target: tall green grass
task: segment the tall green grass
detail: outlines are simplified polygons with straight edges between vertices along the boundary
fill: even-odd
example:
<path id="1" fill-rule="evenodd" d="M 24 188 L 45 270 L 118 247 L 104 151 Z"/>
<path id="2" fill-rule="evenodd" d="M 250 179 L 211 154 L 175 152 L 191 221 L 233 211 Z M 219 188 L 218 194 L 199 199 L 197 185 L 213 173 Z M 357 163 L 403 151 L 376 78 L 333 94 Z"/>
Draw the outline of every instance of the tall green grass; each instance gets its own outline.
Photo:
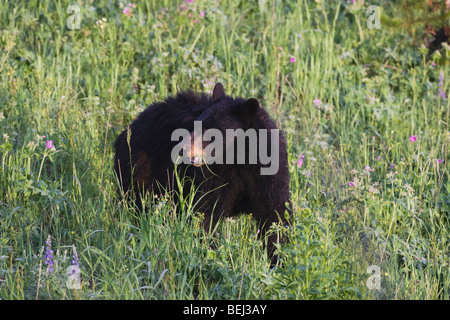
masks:
<path id="1" fill-rule="evenodd" d="M 43 1 L 14 2 L 0 1 L 0 231 L 0 298 L 5 299 L 449 299 L 449 251 L 450 183 L 448 179 L 449 101 L 439 96 L 439 74 L 444 77 L 442 88 L 448 94 L 449 67 L 447 46 L 427 60 L 425 49 L 412 46 L 408 33 L 383 27 L 371 30 L 365 27 L 365 5 L 357 9 L 348 1 L 185 1 L 139 1 L 129 17 L 122 12 L 128 2 L 80 1 L 81 30 L 67 29 L 69 1 Z M 258 98 L 283 130 L 288 143 L 293 216 L 287 226 L 271 229 L 290 240 L 278 249 L 281 266 L 273 267 L 251 216 L 246 215 L 222 221 L 212 233 L 202 229 L 202 213 L 194 211 L 188 197 L 178 202 L 166 195 L 146 199 L 145 215 L 138 215 L 117 193 L 119 183 L 112 167 L 112 144 L 118 133 L 148 105 L 186 88 L 209 92 L 218 81 L 222 82 L 228 95 Z M 69 289 L 67 282 L 74 244 L 77 248 L 82 280 L 80 289 Z M 49 234 L 54 251 L 55 271 L 49 275 L 45 261 L 45 246 Z M 370 289 L 368 266 L 380 266 L 381 289 Z M 382 8 L 389 10 L 389 2 L 377 1 Z M 48 140 L 53 140 L 54 150 L 45 148 Z M 301 153 L 305 162 L 297 166 Z"/>

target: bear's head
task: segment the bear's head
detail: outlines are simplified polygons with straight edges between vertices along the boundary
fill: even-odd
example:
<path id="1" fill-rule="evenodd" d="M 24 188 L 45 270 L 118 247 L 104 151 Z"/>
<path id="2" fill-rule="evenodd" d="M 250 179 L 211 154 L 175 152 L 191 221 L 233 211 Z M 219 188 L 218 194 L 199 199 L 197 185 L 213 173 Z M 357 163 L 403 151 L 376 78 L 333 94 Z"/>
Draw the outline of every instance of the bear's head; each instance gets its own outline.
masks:
<path id="1" fill-rule="evenodd" d="M 256 117 L 260 109 L 258 100 L 251 98 L 247 100 L 240 98 L 233 98 L 226 96 L 222 84 L 217 83 L 214 88 L 211 100 L 211 105 L 203 111 L 200 115 L 194 122 L 194 130 L 184 136 L 183 140 L 176 147 L 182 157 L 182 162 L 196 166 L 201 166 L 204 164 L 229 164 L 234 161 L 240 164 L 245 163 L 240 158 L 248 156 L 249 146 L 252 151 L 257 152 L 251 148 L 258 144 L 257 132 L 252 128 L 252 124 Z M 233 145 L 237 140 L 244 141 L 246 137 L 249 145 L 245 146 L 241 144 Z"/>

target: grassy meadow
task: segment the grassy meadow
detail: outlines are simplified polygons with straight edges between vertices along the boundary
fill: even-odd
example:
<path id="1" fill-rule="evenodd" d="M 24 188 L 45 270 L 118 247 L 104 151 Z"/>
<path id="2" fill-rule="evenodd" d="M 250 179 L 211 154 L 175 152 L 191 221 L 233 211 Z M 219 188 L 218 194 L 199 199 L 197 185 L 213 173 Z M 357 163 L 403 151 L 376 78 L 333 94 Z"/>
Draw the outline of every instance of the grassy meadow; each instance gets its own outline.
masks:
<path id="1" fill-rule="evenodd" d="M 99 0 L 55 1 L 0 1 L 0 299 L 450 299 L 450 217 L 449 144 L 450 140 L 449 65 L 450 47 L 445 47 L 428 57 L 421 36 L 424 25 L 414 25 L 414 38 L 407 28 L 368 28 L 366 8 L 371 4 L 380 6 L 384 15 L 400 15 L 394 1 L 295 1 L 261 0 L 256 1 L 166 0 L 136 2 Z M 185 89 L 210 92 L 216 82 L 223 82 L 227 95 L 257 98 L 277 122 L 288 143 L 293 214 L 288 227 L 274 227 L 271 231 L 286 235 L 290 241 L 278 248 L 281 266 L 272 267 L 251 214 L 223 220 L 212 234 L 201 227 L 202 214 L 193 210 L 190 196 L 175 203 L 165 194 L 148 200 L 143 216 L 122 201 L 113 167 L 113 143 L 118 134 L 147 106 Z M 80 273 L 70 274 L 77 262 Z M 79 12 L 67 9 L 76 2 Z"/>

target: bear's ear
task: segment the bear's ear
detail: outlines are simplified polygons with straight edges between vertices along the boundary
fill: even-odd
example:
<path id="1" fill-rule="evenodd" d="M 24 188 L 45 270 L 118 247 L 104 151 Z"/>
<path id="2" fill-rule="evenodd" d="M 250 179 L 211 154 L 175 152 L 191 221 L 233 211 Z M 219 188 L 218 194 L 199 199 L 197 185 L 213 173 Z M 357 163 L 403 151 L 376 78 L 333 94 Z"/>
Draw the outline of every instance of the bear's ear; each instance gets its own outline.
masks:
<path id="1" fill-rule="evenodd" d="M 251 98 L 250 98 L 243 103 L 237 107 L 237 113 L 239 117 L 247 123 L 249 124 L 255 116 L 257 112 L 259 107 L 259 103 L 257 99 Z"/>
<path id="2" fill-rule="evenodd" d="M 224 97 L 225 97 L 225 94 L 223 86 L 221 83 L 217 83 L 214 88 L 213 91 L 213 101 L 215 102 L 219 100 Z"/>

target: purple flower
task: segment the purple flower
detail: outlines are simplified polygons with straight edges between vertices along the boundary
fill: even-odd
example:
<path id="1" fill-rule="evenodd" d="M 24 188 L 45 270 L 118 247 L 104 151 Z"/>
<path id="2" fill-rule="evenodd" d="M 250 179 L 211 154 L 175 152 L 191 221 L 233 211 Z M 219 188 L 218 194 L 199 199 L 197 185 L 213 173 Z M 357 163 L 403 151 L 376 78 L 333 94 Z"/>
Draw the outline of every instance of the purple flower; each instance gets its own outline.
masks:
<path id="1" fill-rule="evenodd" d="M 441 164 L 442 164 L 443 160 L 442 159 L 438 159 L 438 163 Z"/>
<path id="2" fill-rule="evenodd" d="M 322 104 L 322 101 L 319 99 L 315 99 L 313 102 L 315 106 L 318 106 Z"/>
<path id="3" fill-rule="evenodd" d="M 132 16 L 132 9 L 135 8 L 136 8 L 136 4 L 130 3 L 128 3 L 126 7 L 123 9 L 122 13 L 130 17 Z"/>
<path id="4" fill-rule="evenodd" d="M 47 241 L 46 240 L 46 245 L 47 243 L 45 254 L 45 259 L 44 263 L 48 265 L 47 269 L 49 274 L 50 274 L 54 271 L 53 264 L 54 266 L 53 257 L 53 251 L 51 248 L 51 239 L 49 234 Z"/>
<path id="5" fill-rule="evenodd" d="M 296 58 L 295 57 L 291 57 L 290 59 L 290 63 L 295 63 L 296 62 Z"/>
<path id="6" fill-rule="evenodd" d="M 79 268 L 79 262 L 77 252 L 75 245 L 73 245 L 73 256 L 72 265 L 77 267 L 72 269 L 71 275 L 75 274 L 74 273 L 78 272 Z"/>
<path id="7" fill-rule="evenodd" d="M 348 186 L 353 187 L 354 185 L 351 181 L 350 183 L 349 181 Z"/>
<path id="8" fill-rule="evenodd" d="M 205 17 L 205 12 L 203 11 L 201 11 L 200 14 L 201 17 Z"/>
<path id="9" fill-rule="evenodd" d="M 54 148 L 53 141 L 51 140 L 47 140 L 46 143 L 46 148 L 49 149 Z"/>
<path id="10" fill-rule="evenodd" d="M 417 141 L 417 137 L 413 135 L 411 135 L 409 139 L 410 139 L 411 143 L 413 143 Z"/>
<path id="11" fill-rule="evenodd" d="M 390 166 L 391 169 L 393 169 L 395 165 L 393 164 L 395 163 L 391 163 Z"/>
<path id="12" fill-rule="evenodd" d="M 365 166 L 365 168 L 364 169 L 369 172 L 373 172 L 375 170 L 369 167 L 371 166 Z"/>
<path id="13" fill-rule="evenodd" d="M 301 153 L 298 161 L 298 167 L 301 168 L 303 164 L 304 155 L 302 154 Z"/>

